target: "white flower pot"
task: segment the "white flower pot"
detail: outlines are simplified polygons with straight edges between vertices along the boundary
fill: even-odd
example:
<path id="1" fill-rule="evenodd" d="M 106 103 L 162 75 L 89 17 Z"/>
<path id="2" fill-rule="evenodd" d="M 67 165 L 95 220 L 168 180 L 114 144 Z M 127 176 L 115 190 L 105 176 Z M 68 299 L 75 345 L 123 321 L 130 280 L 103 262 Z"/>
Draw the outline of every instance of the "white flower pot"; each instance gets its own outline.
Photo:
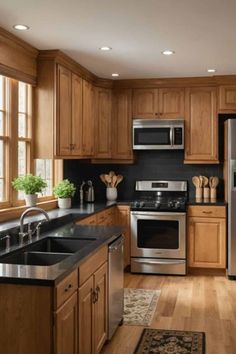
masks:
<path id="1" fill-rule="evenodd" d="M 106 197 L 108 201 L 115 201 L 117 198 L 117 188 L 115 187 L 107 187 L 106 192 Z"/>
<path id="2" fill-rule="evenodd" d="M 58 207 L 63 209 L 67 209 L 71 208 L 71 198 L 58 198 Z"/>
<path id="3" fill-rule="evenodd" d="M 26 206 L 36 206 L 37 200 L 37 194 L 26 194 L 24 195 Z"/>

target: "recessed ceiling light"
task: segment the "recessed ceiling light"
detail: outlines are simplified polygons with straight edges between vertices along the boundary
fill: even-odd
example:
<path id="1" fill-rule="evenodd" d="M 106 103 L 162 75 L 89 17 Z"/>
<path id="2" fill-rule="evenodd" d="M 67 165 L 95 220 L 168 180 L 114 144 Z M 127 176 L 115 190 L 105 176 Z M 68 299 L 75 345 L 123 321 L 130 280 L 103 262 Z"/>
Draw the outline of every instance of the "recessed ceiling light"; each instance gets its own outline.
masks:
<path id="1" fill-rule="evenodd" d="M 164 55 L 168 55 L 167 56 L 171 55 L 175 53 L 173 50 L 166 50 L 162 51 L 163 56 Z"/>
<path id="2" fill-rule="evenodd" d="M 112 77 L 119 77 L 119 74 L 117 73 L 112 73 Z"/>
<path id="3" fill-rule="evenodd" d="M 216 72 L 216 69 L 208 69 L 207 71 L 210 73 L 212 73 Z"/>
<path id="4" fill-rule="evenodd" d="M 113 49 L 111 47 L 107 46 L 103 46 L 99 48 L 100 50 L 105 51 L 110 51 Z"/>
<path id="5" fill-rule="evenodd" d="M 26 25 L 21 24 L 17 24 L 13 26 L 14 29 L 22 31 L 29 30 L 30 27 Z"/>

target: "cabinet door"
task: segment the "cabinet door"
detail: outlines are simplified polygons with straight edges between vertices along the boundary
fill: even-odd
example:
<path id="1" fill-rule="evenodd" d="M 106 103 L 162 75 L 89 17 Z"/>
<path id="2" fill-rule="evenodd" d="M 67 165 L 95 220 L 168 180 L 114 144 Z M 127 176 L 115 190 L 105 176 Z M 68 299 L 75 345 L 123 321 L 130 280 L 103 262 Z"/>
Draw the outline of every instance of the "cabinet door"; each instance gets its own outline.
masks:
<path id="1" fill-rule="evenodd" d="M 94 289 L 97 295 L 97 300 L 94 304 L 94 333 L 93 338 L 94 352 L 95 354 L 99 353 L 102 347 L 106 340 L 107 336 L 107 320 L 108 316 L 107 309 L 107 301 L 108 303 L 107 294 L 107 280 L 108 282 L 107 261 L 94 273 Z"/>
<path id="2" fill-rule="evenodd" d="M 160 117 L 163 118 L 169 118 L 173 119 L 176 118 L 180 119 L 180 118 L 184 119 L 184 89 L 167 88 L 165 89 L 159 89 L 159 103 Z"/>
<path id="3" fill-rule="evenodd" d="M 72 140 L 71 138 L 72 147 L 71 154 L 74 155 L 81 156 L 82 154 L 82 112 L 83 114 L 82 107 L 82 80 L 78 75 L 74 74 L 72 74 Z"/>
<path id="4" fill-rule="evenodd" d="M 131 105 L 131 101 L 132 93 L 130 89 L 124 89 L 122 90 L 117 90 L 114 95 L 114 108 L 112 124 L 113 136 L 113 148 L 112 157 L 115 159 L 133 159 L 132 140 L 132 124 Z"/>
<path id="5" fill-rule="evenodd" d="M 77 334 L 78 330 L 77 321 L 78 316 L 77 297 L 77 291 L 70 298 L 56 313 L 56 324 L 55 343 L 56 349 L 55 354 L 77 354 L 77 348 L 78 338 Z"/>
<path id="6" fill-rule="evenodd" d="M 216 88 L 212 87 L 206 87 L 204 88 L 190 88 L 186 89 L 185 104 L 185 146 L 185 163 L 218 163 L 218 118 L 216 112 Z"/>
<path id="7" fill-rule="evenodd" d="M 133 92 L 133 115 L 132 113 L 133 118 L 156 118 L 158 115 L 159 110 L 158 103 L 158 90 L 156 89 L 134 89 Z"/>
<path id="8" fill-rule="evenodd" d="M 96 147 L 95 156 L 97 158 L 111 158 L 111 119 L 112 93 L 110 89 L 96 88 L 96 113 L 95 128 L 96 126 L 95 143 Z"/>
<path id="9" fill-rule="evenodd" d="M 130 251 L 131 253 L 130 244 L 130 212 L 129 207 L 125 206 L 118 206 L 120 205 L 117 206 L 118 210 L 117 223 L 125 227 L 124 238 L 124 268 L 128 265 L 130 265 Z"/>
<path id="10" fill-rule="evenodd" d="M 66 156 L 71 154 L 71 71 L 61 66 L 58 66 L 57 71 L 57 97 L 56 101 L 57 107 L 57 155 L 60 156 Z"/>
<path id="11" fill-rule="evenodd" d="M 219 111 L 223 111 L 234 112 L 236 111 L 236 85 L 229 85 L 225 86 L 220 86 L 219 91 Z"/>
<path id="12" fill-rule="evenodd" d="M 93 354 L 93 304 L 92 300 L 93 284 L 93 275 L 79 288 L 78 294 L 79 316 L 79 354 Z"/>
<path id="13" fill-rule="evenodd" d="M 211 218 L 189 217 L 188 238 L 188 264 L 190 267 L 213 268 L 226 268 L 226 219 L 220 218 Z"/>
<path id="14" fill-rule="evenodd" d="M 85 80 L 83 80 L 83 118 L 82 139 L 82 146 L 83 156 L 85 157 L 89 156 L 87 157 L 93 156 L 94 152 L 94 89 L 92 85 L 92 84 Z"/>

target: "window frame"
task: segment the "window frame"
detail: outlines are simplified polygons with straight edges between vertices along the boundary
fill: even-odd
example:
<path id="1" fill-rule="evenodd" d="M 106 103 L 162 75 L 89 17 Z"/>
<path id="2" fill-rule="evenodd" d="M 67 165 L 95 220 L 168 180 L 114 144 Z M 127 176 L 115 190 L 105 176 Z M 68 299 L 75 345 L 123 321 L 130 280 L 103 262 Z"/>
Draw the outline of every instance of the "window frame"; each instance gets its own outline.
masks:
<path id="1" fill-rule="evenodd" d="M 23 141 L 28 144 L 26 162 L 27 173 L 35 173 L 35 160 L 33 155 L 34 141 L 34 104 L 33 100 L 35 87 L 27 83 L 27 101 L 26 103 L 27 107 L 27 112 L 25 112 L 27 116 L 27 132 L 26 137 L 19 137 L 18 130 L 19 115 L 18 98 L 18 87 L 20 81 L 7 77 L 1 74 L 5 79 L 6 84 L 4 96 L 7 96 L 3 99 L 5 103 L 4 112 L 5 117 L 4 121 L 5 127 L 4 136 L 0 135 L 0 140 L 4 140 L 5 154 L 4 172 L 5 182 L 5 186 L 6 200 L 0 202 L 0 215 L 6 215 L 6 219 L 9 219 L 12 211 L 12 215 L 16 215 L 16 211 L 24 209 L 25 203 L 23 199 L 18 199 L 18 193 L 11 185 L 11 181 L 18 176 L 18 142 Z M 53 160 L 52 173 L 53 186 L 63 178 L 63 160 Z M 37 203 L 47 208 L 48 205 L 55 207 L 55 198 L 52 194 L 51 196 L 46 196 L 38 197 L 38 201 Z"/>

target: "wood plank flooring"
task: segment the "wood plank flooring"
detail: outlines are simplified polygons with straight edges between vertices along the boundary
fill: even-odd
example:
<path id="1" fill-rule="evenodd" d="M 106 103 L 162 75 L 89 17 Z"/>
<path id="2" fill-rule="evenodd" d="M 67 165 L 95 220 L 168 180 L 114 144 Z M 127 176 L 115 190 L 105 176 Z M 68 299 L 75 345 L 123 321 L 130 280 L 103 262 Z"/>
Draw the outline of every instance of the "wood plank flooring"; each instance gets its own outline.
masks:
<path id="1" fill-rule="evenodd" d="M 236 354 L 236 281 L 230 281 L 224 276 L 200 275 L 189 275 L 185 277 L 171 276 L 136 275 L 125 273 L 125 287 L 149 289 L 161 289 L 161 294 L 153 320 L 150 327 L 154 328 L 201 331 L 206 332 L 206 354 Z M 142 331 L 143 327 L 139 326 L 123 326 L 119 327 L 110 343 L 105 344 L 101 354 L 132 354 L 135 348 Z"/>

